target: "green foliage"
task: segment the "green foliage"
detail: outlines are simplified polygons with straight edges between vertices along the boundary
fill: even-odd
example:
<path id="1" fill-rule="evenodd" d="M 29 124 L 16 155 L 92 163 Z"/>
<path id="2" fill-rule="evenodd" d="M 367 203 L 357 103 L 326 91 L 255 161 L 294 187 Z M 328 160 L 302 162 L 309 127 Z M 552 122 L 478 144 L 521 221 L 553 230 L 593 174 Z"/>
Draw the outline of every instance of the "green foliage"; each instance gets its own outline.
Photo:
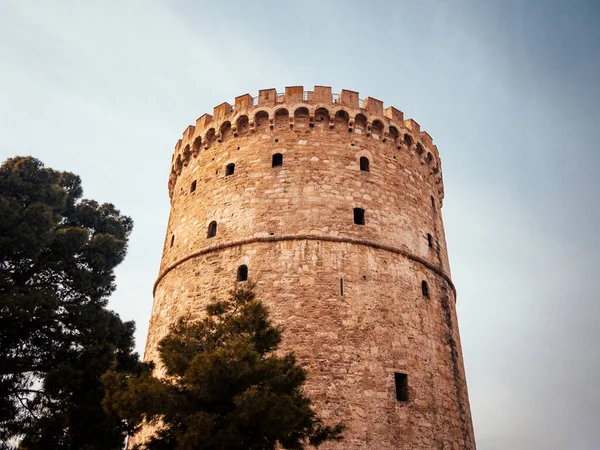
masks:
<path id="1" fill-rule="evenodd" d="M 172 327 L 169 335 L 158 344 L 164 377 L 153 377 L 153 365 L 148 365 L 135 376 L 110 372 L 103 378 L 106 388 L 105 407 L 126 419 L 135 432 L 147 424 L 155 426 L 158 431 L 148 443 L 138 445 L 135 449 L 158 450 L 194 450 L 275 449 L 277 443 L 287 449 L 303 449 L 307 443 L 316 446 L 328 440 L 340 440 L 343 426 L 327 427 L 311 408 L 309 399 L 303 395 L 301 388 L 306 378 L 305 370 L 297 365 L 294 355 L 290 353 L 282 357 L 275 354 L 281 339 L 281 329 L 272 325 L 265 307 L 255 296 L 251 287 L 233 290 L 228 301 L 214 301 L 208 305 L 206 318 L 196 321 L 186 316 Z"/>
<path id="2" fill-rule="evenodd" d="M 31 157 L 14 157 L 0 165 L 0 449 L 12 448 L 18 440 L 20 449 L 121 449 L 126 432 L 125 425 L 119 418 L 105 413 L 101 406 L 104 390 L 100 376 L 112 366 L 125 370 L 133 370 L 138 363 L 133 350 L 134 323 L 121 321 L 115 313 L 106 309 L 107 298 L 115 290 L 113 269 L 125 257 L 127 240 L 132 228 L 132 220 L 120 214 L 113 205 L 82 199 L 81 179 L 74 174 L 45 168 L 41 162 Z"/>

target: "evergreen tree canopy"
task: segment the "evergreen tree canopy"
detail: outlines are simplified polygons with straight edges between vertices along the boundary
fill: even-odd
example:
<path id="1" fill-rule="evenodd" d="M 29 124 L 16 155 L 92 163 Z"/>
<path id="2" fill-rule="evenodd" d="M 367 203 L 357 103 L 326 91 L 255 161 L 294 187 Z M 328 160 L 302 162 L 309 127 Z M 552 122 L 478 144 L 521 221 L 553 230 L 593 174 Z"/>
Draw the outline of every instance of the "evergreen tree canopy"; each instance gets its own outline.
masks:
<path id="1" fill-rule="evenodd" d="M 108 410 L 114 410 L 133 427 L 134 432 L 149 424 L 157 430 L 152 439 L 134 448 L 152 450 L 263 450 L 276 448 L 277 443 L 285 449 L 304 449 L 306 444 L 317 446 L 325 441 L 341 439 L 342 426 L 327 427 L 311 408 L 310 400 L 300 391 L 306 377 L 305 370 L 297 365 L 293 354 L 278 356 L 275 352 L 281 340 L 281 329 L 271 325 L 265 306 L 255 298 L 252 288 L 240 288 L 231 292 L 229 300 L 211 302 L 207 307 L 207 316 L 203 319 L 194 321 L 189 317 L 182 318 L 159 343 L 162 377 L 153 376 L 153 367 L 150 363 L 136 377 L 109 371 L 104 378 L 107 393 L 105 404 Z"/>
<path id="2" fill-rule="evenodd" d="M 133 348 L 134 323 L 121 321 L 118 315 L 106 308 L 108 297 L 115 288 L 114 269 L 124 258 L 132 223 L 131 218 L 121 215 L 113 205 L 82 199 L 81 179 L 74 174 L 45 168 L 41 162 L 31 157 L 15 157 L 4 162 L 0 168 L 0 448 L 9 449 L 18 444 L 20 449 L 73 449 L 106 450 L 122 448 L 126 431 L 121 420 L 104 412 L 101 403 L 104 393 L 101 375 L 112 366 L 122 370 L 133 370 L 138 363 Z"/>

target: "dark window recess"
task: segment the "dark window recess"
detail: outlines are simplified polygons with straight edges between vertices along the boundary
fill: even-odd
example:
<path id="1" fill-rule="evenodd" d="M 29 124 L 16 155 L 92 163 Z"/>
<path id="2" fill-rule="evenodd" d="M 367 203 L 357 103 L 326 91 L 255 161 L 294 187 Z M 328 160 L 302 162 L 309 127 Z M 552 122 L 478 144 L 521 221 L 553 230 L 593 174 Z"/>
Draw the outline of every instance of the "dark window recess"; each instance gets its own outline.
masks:
<path id="1" fill-rule="evenodd" d="M 237 272 L 237 281 L 240 282 L 247 281 L 248 279 L 248 268 L 246 265 L 242 265 L 238 267 Z"/>
<path id="2" fill-rule="evenodd" d="M 428 245 L 431 248 L 433 248 L 433 240 L 432 235 L 428 233 L 427 235 Z"/>
<path id="3" fill-rule="evenodd" d="M 401 373 L 394 373 L 395 387 L 396 400 L 399 401 L 404 401 L 404 402 L 408 401 L 408 378 L 407 374 Z"/>
<path id="4" fill-rule="evenodd" d="M 175 236 L 173 234 L 170 242 L 170 247 L 173 247 L 174 243 Z"/>
<path id="5" fill-rule="evenodd" d="M 363 171 L 368 172 L 370 171 L 369 164 L 369 159 L 365 157 L 361 157 L 360 160 L 360 170 Z"/>
<path id="6" fill-rule="evenodd" d="M 198 181 L 193 181 L 190 188 L 190 192 L 192 193 L 196 190 L 197 182 Z"/>
<path id="7" fill-rule="evenodd" d="M 429 291 L 427 282 L 424 280 L 423 280 L 421 285 L 422 289 L 422 295 L 427 298 L 429 298 Z"/>
<path id="8" fill-rule="evenodd" d="M 433 196 L 431 196 L 431 203 L 433 208 L 435 208 L 435 200 Z"/>
<path id="9" fill-rule="evenodd" d="M 340 296 L 343 296 L 344 295 L 344 291 L 343 280 L 344 279 L 340 278 Z"/>
<path id="10" fill-rule="evenodd" d="M 281 153 L 277 153 L 272 155 L 272 167 L 281 167 L 283 163 L 283 156 Z"/>
<path id="11" fill-rule="evenodd" d="M 217 230 L 217 225 L 216 221 L 213 221 L 209 224 L 207 234 L 207 238 L 211 238 L 215 236 L 216 236 Z"/>
<path id="12" fill-rule="evenodd" d="M 364 209 L 360 208 L 354 208 L 354 224 L 363 225 L 364 225 L 365 221 L 364 218 Z"/>
<path id="13" fill-rule="evenodd" d="M 225 175 L 225 176 L 229 176 L 234 174 L 235 168 L 235 164 L 233 163 L 231 163 L 226 166 Z"/>

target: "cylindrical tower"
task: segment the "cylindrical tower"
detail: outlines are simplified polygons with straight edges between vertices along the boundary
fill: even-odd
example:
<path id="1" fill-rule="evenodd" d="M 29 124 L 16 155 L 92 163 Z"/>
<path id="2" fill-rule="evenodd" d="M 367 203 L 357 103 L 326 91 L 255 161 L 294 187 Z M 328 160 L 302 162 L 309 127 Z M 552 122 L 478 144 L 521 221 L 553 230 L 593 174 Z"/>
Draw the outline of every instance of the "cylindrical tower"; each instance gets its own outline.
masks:
<path id="1" fill-rule="evenodd" d="M 348 427 L 343 442 L 324 445 L 325 449 L 475 449 L 455 306 L 456 294 L 452 284 L 441 215 L 443 188 L 438 151 L 430 136 L 412 119 L 404 120 L 402 112 L 373 98 L 359 99 L 359 93 L 343 89 L 339 95 L 320 85 L 308 92 L 298 85 L 278 94 L 274 88 L 260 91 L 257 98 L 247 95 L 236 97 L 234 106 L 223 103 L 188 127 L 175 147 L 169 184 L 171 209 L 160 272 L 154 288 L 154 302 L 146 349 L 146 359 L 156 359 L 157 343 L 181 314 L 201 314 L 208 299 L 225 297 L 233 284 L 248 277 L 257 283 L 256 295 L 268 306 L 274 321 L 284 325 L 283 350 L 293 350 L 309 374 L 306 388 L 319 414 L 332 424 L 341 421 Z"/>

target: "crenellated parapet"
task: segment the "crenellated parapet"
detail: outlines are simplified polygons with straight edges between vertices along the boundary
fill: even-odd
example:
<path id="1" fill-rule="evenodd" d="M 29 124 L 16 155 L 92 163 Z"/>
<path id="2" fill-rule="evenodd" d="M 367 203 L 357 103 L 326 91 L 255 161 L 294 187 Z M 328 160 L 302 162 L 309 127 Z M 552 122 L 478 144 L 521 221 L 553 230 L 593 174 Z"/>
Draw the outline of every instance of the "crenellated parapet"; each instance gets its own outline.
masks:
<path id="1" fill-rule="evenodd" d="M 343 89 L 339 94 L 333 93 L 330 86 L 315 86 L 312 91 L 305 91 L 303 86 L 285 87 L 285 93 L 278 93 L 274 88 L 261 90 L 256 97 L 246 94 L 236 97 L 233 105 L 225 102 L 215 107 L 212 115 L 204 114 L 198 118 L 195 125 L 188 126 L 175 146 L 169 179 L 169 196 L 172 197 L 175 184 L 182 170 L 192 158 L 209 149 L 217 143 L 254 133 L 271 133 L 284 130 L 307 134 L 316 127 L 329 132 L 353 133 L 379 140 L 398 151 L 410 152 L 417 162 L 427 167 L 427 174 L 433 178 L 440 202 L 444 195 L 441 165 L 438 151 L 429 133 L 420 130 L 420 125 L 412 119 L 405 119 L 403 112 L 391 106 L 384 109 L 383 101 L 370 97 L 361 100 L 358 92 Z"/>

